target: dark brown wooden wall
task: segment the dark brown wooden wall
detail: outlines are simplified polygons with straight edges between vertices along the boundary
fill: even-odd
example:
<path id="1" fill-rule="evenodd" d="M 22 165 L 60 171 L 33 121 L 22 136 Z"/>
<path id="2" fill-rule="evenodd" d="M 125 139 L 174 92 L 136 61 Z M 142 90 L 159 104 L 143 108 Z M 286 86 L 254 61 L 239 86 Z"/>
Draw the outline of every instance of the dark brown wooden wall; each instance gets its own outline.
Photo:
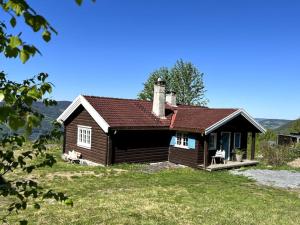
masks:
<path id="1" fill-rule="evenodd" d="M 170 131 L 161 131 L 155 130 L 149 131 L 145 130 L 133 131 L 125 131 L 119 130 L 115 134 L 111 136 L 112 142 L 112 163 L 133 163 L 154 162 L 167 161 L 168 159 L 169 146 L 171 138 Z"/>
<path id="2" fill-rule="evenodd" d="M 201 135 L 202 134 L 188 134 L 192 137 L 195 138 L 196 142 L 196 148 L 194 149 L 189 149 L 179 148 L 174 146 L 170 146 L 169 155 L 169 161 L 171 162 L 189 166 L 192 167 L 196 167 L 200 164 L 203 164 L 203 158 L 204 154 L 203 147 L 203 141 Z"/>
<path id="3" fill-rule="evenodd" d="M 74 150 L 81 153 L 83 158 L 97 163 L 106 164 L 107 145 L 107 141 L 108 137 L 86 110 L 81 106 L 68 118 L 64 125 L 65 129 L 64 153 L 69 151 Z M 77 126 L 79 125 L 88 126 L 92 127 L 91 148 L 92 149 L 88 149 L 77 146 Z"/>
<path id="4" fill-rule="evenodd" d="M 289 145 L 297 143 L 297 139 L 296 137 L 292 137 L 287 135 L 278 135 L 278 144 L 281 145 Z"/>

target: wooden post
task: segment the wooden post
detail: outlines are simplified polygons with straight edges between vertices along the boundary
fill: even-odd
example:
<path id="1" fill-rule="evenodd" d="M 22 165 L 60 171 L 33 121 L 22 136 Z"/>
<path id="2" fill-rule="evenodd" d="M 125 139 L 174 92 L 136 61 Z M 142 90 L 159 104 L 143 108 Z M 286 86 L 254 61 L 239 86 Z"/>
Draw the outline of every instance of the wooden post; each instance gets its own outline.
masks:
<path id="1" fill-rule="evenodd" d="M 252 132 L 252 137 L 251 152 L 251 160 L 254 160 L 255 156 L 255 152 L 256 138 L 256 133 L 254 132 Z"/>
<path id="2" fill-rule="evenodd" d="M 66 139 L 67 135 L 66 137 L 67 132 L 66 128 L 67 130 L 67 126 L 64 125 L 63 141 L 63 154 L 66 153 L 67 153 L 66 150 Z"/>
<path id="3" fill-rule="evenodd" d="M 113 152 L 112 145 L 112 140 L 111 135 L 113 134 L 108 134 L 107 137 L 107 153 L 106 164 L 107 166 L 112 164 L 112 153 L 113 155 L 112 150 Z"/>
<path id="4" fill-rule="evenodd" d="M 208 157 L 209 157 L 208 150 L 208 136 L 204 135 L 204 166 L 205 168 L 208 167 L 208 163 L 209 165 L 208 160 L 209 160 Z"/>

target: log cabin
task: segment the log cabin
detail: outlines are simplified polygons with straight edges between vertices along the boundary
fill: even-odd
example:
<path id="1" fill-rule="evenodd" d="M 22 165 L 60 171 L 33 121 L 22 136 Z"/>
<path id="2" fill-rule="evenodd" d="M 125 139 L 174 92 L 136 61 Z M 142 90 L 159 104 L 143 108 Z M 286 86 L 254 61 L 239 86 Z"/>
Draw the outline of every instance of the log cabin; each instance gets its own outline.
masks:
<path id="1" fill-rule="evenodd" d="M 165 82 L 159 78 L 154 87 L 153 101 L 90 96 L 81 95 L 76 98 L 57 120 L 64 125 L 64 135 L 63 154 L 73 150 L 81 153 L 82 158 L 98 164 L 107 165 L 118 163 L 142 163 L 167 161 L 196 168 L 208 168 L 214 155 L 218 149 L 224 149 L 225 157 L 228 162 L 234 160 L 234 149 L 243 149 L 245 158 L 249 155 L 252 161 L 255 156 L 255 139 L 257 133 L 265 132 L 264 128 L 258 123 L 243 109 L 226 109 L 177 104 L 175 92 L 165 94 Z M 247 154 L 248 137 L 251 137 L 251 153 Z"/>

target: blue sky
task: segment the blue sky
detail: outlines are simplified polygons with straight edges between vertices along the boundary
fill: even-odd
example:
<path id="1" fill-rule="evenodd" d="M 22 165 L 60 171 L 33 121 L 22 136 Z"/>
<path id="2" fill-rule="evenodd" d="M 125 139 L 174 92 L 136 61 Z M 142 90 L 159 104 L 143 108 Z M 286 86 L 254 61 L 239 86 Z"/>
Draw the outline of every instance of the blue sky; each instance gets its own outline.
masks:
<path id="1" fill-rule="evenodd" d="M 0 56 L 0 70 L 4 70 L 12 80 L 21 80 L 43 71 L 50 73 L 50 80 L 56 85 L 52 96 L 58 100 L 73 100 L 77 95 L 82 94 L 128 98 L 136 98 L 138 92 L 143 88 L 142 84 L 147 78 L 149 73 L 162 66 L 171 66 L 179 59 L 192 62 L 203 73 L 210 107 L 233 107 L 244 108 L 255 117 L 297 119 L 300 115 L 300 106 L 299 102 L 300 92 L 300 1 L 284 0 L 280 1 L 232 0 L 203 0 L 99 0 L 94 4 L 86 0 L 82 7 L 77 7 L 74 1 L 30 0 L 32 6 L 49 20 L 59 33 L 49 44 L 45 44 L 38 34 L 34 34 L 22 24 L 18 24 L 16 31 L 23 30 L 23 39 L 36 44 L 44 55 L 35 57 L 24 65 L 15 60 L 8 60 Z"/>

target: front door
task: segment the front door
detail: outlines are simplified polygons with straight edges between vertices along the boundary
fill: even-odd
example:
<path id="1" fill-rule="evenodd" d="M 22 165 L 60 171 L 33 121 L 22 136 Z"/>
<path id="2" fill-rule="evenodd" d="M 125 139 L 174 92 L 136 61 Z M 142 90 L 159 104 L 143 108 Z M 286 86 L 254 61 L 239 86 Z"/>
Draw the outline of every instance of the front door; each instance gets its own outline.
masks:
<path id="1" fill-rule="evenodd" d="M 225 150 L 225 159 L 231 160 L 230 159 L 230 149 L 231 145 L 230 147 L 231 133 L 229 132 L 222 132 L 221 135 L 221 149 L 224 150 Z"/>

